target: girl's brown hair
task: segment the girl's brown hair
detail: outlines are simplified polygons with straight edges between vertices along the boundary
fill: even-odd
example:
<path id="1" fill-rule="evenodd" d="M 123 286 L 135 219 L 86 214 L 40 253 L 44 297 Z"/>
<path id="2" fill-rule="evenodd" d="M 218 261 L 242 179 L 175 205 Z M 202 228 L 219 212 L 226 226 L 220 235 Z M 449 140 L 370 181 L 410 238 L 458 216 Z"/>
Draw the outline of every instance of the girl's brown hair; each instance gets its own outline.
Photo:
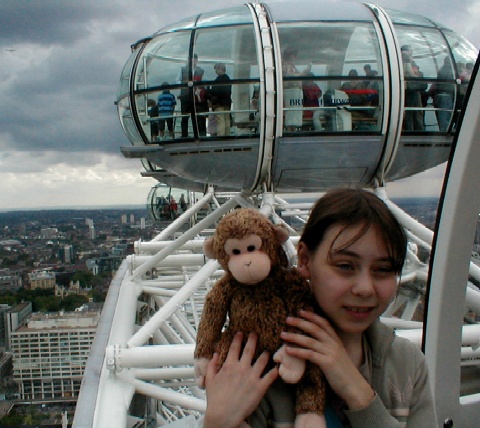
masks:
<path id="1" fill-rule="evenodd" d="M 401 273 L 406 255 L 407 240 L 403 228 L 383 201 L 371 192 L 363 189 L 334 189 L 329 191 L 315 203 L 303 231 L 300 241 L 304 242 L 310 252 L 314 252 L 320 244 L 327 229 L 334 225 L 342 225 L 346 228 L 359 225 L 363 226 L 357 235 L 343 247 L 348 247 L 364 235 L 371 226 L 376 226 L 384 242 L 392 262 L 393 269 L 397 274 Z"/>

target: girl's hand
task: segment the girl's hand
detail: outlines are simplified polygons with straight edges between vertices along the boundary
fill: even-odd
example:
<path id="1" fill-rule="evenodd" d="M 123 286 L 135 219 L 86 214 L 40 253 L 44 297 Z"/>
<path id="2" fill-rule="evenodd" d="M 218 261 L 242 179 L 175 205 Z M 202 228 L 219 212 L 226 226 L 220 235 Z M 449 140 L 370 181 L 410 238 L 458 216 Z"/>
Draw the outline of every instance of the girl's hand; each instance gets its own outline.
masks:
<path id="1" fill-rule="evenodd" d="M 296 345 L 296 347 L 287 346 L 287 353 L 306 360 L 318 365 L 323 371 L 330 386 L 346 403 L 350 409 L 360 409 L 367 406 L 374 396 L 374 391 L 356 367 L 361 364 L 363 356 L 359 351 L 357 355 L 349 355 L 344 345 L 331 325 L 326 319 L 309 311 L 300 311 L 300 318 L 288 317 L 287 324 L 298 328 L 308 335 L 283 332 L 280 337 L 286 341 Z M 357 365 L 353 363 L 352 358 L 358 361 Z"/>
<path id="2" fill-rule="evenodd" d="M 218 427 L 225 428 L 241 426 L 243 422 L 257 407 L 269 387 L 278 376 L 278 368 L 273 368 L 262 377 L 263 372 L 269 360 L 269 356 L 267 352 L 262 353 L 257 360 L 253 361 L 257 341 L 257 337 L 254 333 L 250 334 L 242 353 L 242 334 L 238 333 L 232 342 L 226 359 L 220 369 L 218 365 L 218 353 L 214 356 L 207 366 L 206 379 L 207 408 L 204 421 L 204 428 L 214 428 Z"/>

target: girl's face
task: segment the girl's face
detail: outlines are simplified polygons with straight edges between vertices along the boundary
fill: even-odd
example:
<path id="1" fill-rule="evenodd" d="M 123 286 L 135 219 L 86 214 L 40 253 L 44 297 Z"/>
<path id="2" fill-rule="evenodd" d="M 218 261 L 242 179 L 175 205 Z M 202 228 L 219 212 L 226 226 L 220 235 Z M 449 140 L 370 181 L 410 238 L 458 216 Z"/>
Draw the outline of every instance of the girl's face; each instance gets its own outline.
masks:
<path id="1" fill-rule="evenodd" d="M 309 278 L 311 288 L 319 305 L 338 333 L 355 334 L 361 334 L 383 313 L 396 294 L 397 284 L 397 277 L 385 245 L 376 227 L 372 227 L 362 236 L 346 248 L 342 247 L 356 236 L 363 225 L 353 226 L 346 228 L 338 235 L 344 226 L 340 225 L 332 225 L 326 232 L 322 241 L 315 252 L 310 252 L 304 243 L 300 242 L 298 246 L 298 270 L 304 277 Z"/>

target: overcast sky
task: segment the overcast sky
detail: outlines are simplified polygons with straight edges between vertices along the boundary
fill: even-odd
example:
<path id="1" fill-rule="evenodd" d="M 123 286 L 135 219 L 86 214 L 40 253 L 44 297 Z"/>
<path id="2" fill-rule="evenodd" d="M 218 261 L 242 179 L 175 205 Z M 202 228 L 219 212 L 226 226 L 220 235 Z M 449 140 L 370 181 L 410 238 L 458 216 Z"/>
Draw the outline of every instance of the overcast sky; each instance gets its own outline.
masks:
<path id="1" fill-rule="evenodd" d="M 0 0 L 0 210 L 45 207 L 132 204 L 144 204 L 149 191 L 157 181 L 140 177 L 141 165 L 138 160 L 125 159 L 120 152 L 120 146 L 130 144 L 121 129 L 114 104 L 120 72 L 130 54 L 130 44 L 153 33 L 164 26 L 200 12 L 242 4 L 246 1 L 222 0 Z M 372 2 L 381 6 L 419 13 L 439 22 L 463 35 L 478 47 L 480 43 L 478 24 L 480 17 L 480 0 L 466 0 L 460 3 L 449 0 L 380 0 Z M 442 167 L 423 175 L 426 189 L 438 188 L 438 177 L 444 173 Z"/>

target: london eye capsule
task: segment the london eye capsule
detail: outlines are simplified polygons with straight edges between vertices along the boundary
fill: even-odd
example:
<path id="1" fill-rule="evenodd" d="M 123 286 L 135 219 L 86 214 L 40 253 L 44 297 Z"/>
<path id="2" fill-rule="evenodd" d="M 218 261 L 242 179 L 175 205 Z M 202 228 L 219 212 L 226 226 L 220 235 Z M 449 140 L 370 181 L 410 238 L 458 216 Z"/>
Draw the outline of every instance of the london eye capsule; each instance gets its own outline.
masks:
<path id="1" fill-rule="evenodd" d="M 147 174 L 168 185 L 198 191 L 208 184 L 220 190 L 261 189 L 282 192 L 320 191 L 336 185 L 368 185 L 400 179 L 428 169 L 447 160 L 472 65 L 477 57 L 477 50 L 464 38 L 439 24 L 419 15 L 381 8 L 374 4 L 311 2 L 253 3 L 198 15 L 171 25 L 132 45 L 132 53 L 123 70 L 117 97 L 119 117 L 132 146 L 120 148 L 124 156 L 143 159 Z"/>

